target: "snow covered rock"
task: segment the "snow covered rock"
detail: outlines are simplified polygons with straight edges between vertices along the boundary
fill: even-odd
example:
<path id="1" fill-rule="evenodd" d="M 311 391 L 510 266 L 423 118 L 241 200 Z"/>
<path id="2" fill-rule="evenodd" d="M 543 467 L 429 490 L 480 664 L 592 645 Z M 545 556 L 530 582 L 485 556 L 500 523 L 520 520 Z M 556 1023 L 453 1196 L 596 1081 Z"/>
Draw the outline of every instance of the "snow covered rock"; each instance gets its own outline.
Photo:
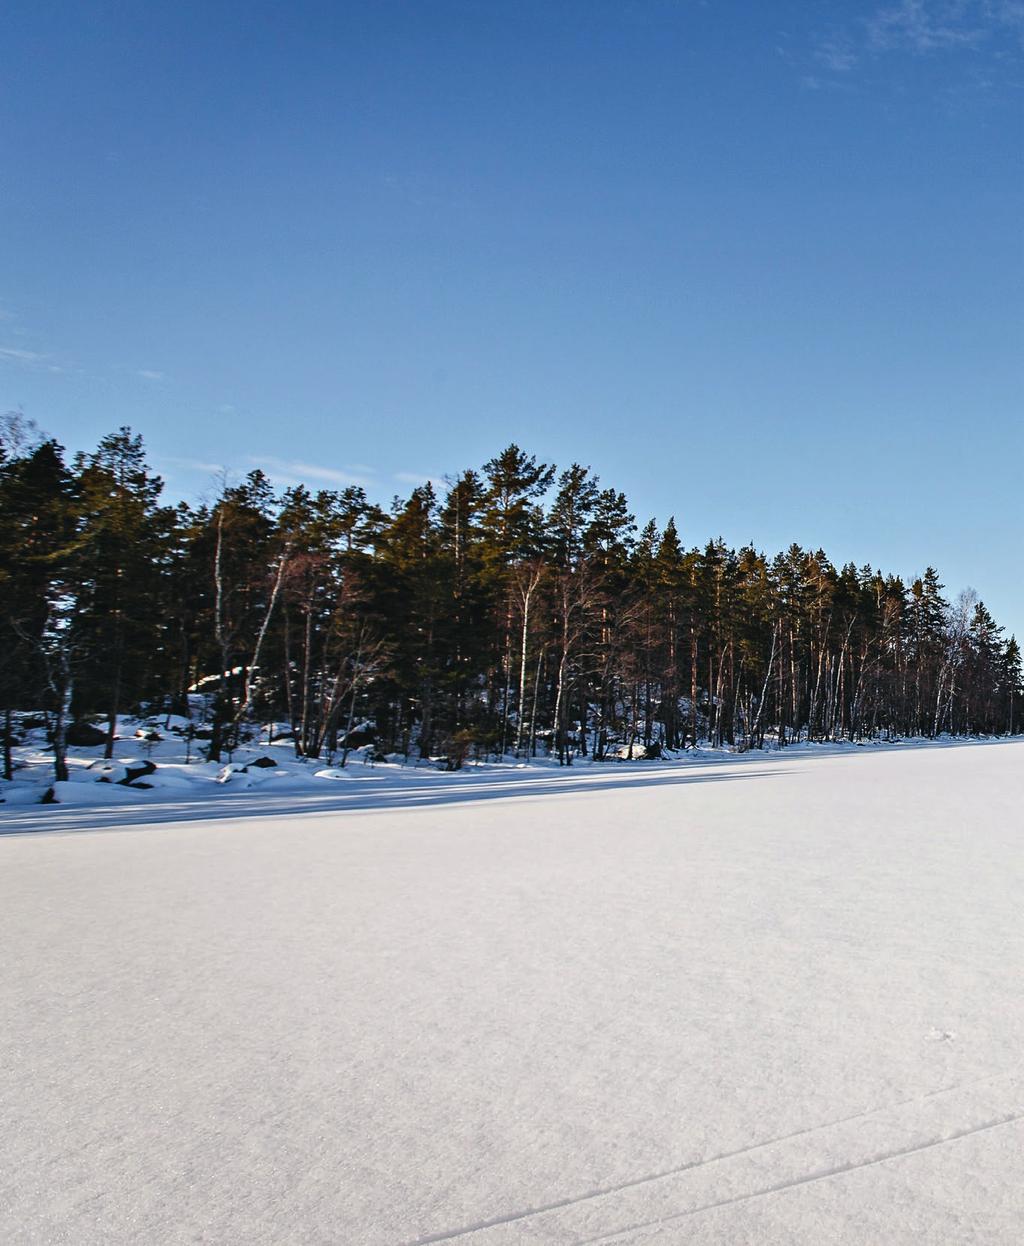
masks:
<path id="1" fill-rule="evenodd" d="M 105 731 L 87 722 L 77 722 L 69 725 L 66 738 L 69 745 L 77 747 L 91 747 L 103 744 L 107 737 Z"/>
<path id="2" fill-rule="evenodd" d="M 277 763 L 265 758 L 260 758 L 253 762 L 243 763 L 230 763 L 222 767 L 217 777 L 217 782 L 223 784 L 230 784 L 241 787 L 248 787 L 272 777 L 278 768 Z"/>
<path id="3" fill-rule="evenodd" d="M 170 772 L 163 767 L 144 784 L 148 788 L 171 792 L 191 793 L 196 791 L 201 784 L 202 780 L 190 778 L 186 774 Z M 144 786 L 140 783 L 132 786 L 139 787 Z"/>
<path id="4" fill-rule="evenodd" d="M 120 762 L 104 760 L 92 764 L 89 768 L 90 772 L 97 772 L 97 782 L 110 783 L 128 786 L 155 772 L 156 768 L 155 764 L 148 760 L 132 760 Z"/>
<path id="5" fill-rule="evenodd" d="M 131 804 L 139 800 L 138 789 L 143 786 L 148 788 L 150 784 L 125 786 L 108 783 L 92 784 L 72 780 L 56 782 L 46 788 L 41 797 L 41 803 L 91 807 L 125 804 Z"/>
<path id="6" fill-rule="evenodd" d="M 36 784 L 18 785 L 12 782 L 0 781 L 0 804 L 16 806 L 39 803 L 45 789 Z"/>

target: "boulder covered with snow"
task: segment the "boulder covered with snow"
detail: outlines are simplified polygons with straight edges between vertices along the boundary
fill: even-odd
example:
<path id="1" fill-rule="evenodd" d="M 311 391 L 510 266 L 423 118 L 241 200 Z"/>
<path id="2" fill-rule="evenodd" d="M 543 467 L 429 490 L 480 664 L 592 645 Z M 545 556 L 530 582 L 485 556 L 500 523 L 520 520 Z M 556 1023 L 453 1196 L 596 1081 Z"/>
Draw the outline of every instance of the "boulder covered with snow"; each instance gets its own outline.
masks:
<path id="1" fill-rule="evenodd" d="M 156 771 L 155 763 L 145 759 L 123 761 L 103 760 L 92 764 L 89 768 L 90 773 L 95 771 L 97 782 L 127 786 L 133 784 Z"/>
<path id="2" fill-rule="evenodd" d="M 248 787 L 272 777 L 278 768 L 277 763 L 261 757 L 254 762 L 241 763 L 235 762 L 223 766 L 217 776 L 217 782 L 223 784 L 230 784 L 240 787 Z"/>
<path id="3" fill-rule="evenodd" d="M 67 743 L 72 746 L 81 747 L 92 747 L 103 744 L 107 738 L 107 732 L 91 724 L 83 721 L 73 723 L 68 726 L 66 736 Z"/>
<path id="4" fill-rule="evenodd" d="M 107 783 L 102 785 L 79 782 L 72 780 L 55 782 L 46 788 L 41 797 L 41 803 L 92 807 L 122 804 L 131 804 L 138 801 L 138 789 L 150 785 L 144 784 L 126 786 Z"/>
<path id="5" fill-rule="evenodd" d="M 0 781 L 0 804 L 17 806 L 39 803 L 46 788 L 36 783 L 19 785 L 9 781 Z"/>

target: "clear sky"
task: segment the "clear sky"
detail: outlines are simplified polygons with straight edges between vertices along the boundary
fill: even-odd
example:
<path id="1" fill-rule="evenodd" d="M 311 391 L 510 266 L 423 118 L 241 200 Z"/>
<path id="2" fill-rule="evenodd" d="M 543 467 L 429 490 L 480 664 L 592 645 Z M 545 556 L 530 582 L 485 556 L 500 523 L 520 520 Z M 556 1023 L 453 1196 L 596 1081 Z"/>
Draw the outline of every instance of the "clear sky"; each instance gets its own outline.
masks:
<path id="1" fill-rule="evenodd" d="M 1024 5 L 1017 0 L 617 0 L 380 0 L 260 3 L 7 0 L 0 23 L 0 410 L 18 407 L 74 450 L 124 422 L 141 431 L 174 497 L 207 491 L 217 465 L 318 485 L 358 480 L 381 502 L 418 480 L 478 465 L 510 440 L 559 465 L 581 460 L 630 497 L 641 521 L 674 514 L 687 544 L 718 535 L 773 551 L 795 541 L 910 576 L 935 562 L 951 590 L 974 585 L 1003 623 L 1024 633 L 1021 515 L 1024 370 Z"/>

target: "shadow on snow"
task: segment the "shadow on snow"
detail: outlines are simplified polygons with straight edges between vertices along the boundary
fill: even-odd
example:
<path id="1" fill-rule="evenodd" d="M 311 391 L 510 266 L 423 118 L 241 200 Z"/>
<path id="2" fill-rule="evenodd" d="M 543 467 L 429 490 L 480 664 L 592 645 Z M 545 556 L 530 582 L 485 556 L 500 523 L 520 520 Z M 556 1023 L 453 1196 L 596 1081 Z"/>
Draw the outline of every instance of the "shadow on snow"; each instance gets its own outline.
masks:
<path id="1" fill-rule="evenodd" d="M 638 772 L 592 768 L 560 771 L 454 775 L 439 773 L 432 779 L 425 773 L 380 777 L 384 782 L 378 787 L 373 772 L 345 781 L 322 781 L 343 790 L 310 793 L 307 789 L 273 794 L 265 788 L 236 793 L 212 793 L 201 798 L 115 806 L 36 806 L 14 810 L 0 821 L 0 836 L 128 829 L 139 831 L 157 824 L 179 824 L 200 821 L 281 818 L 302 814 L 336 814 L 348 812 L 381 812 L 469 804 L 492 800 L 540 800 L 574 794 L 698 784 L 798 773 L 792 769 L 754 768 L 742 765 L 709 773 L 652 763 Z"/>
<path id="2" fill-rule="evenodd" d="M 321 781 L 328 790 L 312 792 L 306 787 L 274 793 L 266 787 L 233 793 L 229 790 L 211 792 L 196 799 L 169 799 L 119 806 L 17 806 L 7 812 L 0 807 L 0 837 L 81 831 L 144 830 L 151 826 L 196 822 L 384 811 L 466 804 L 498 799 L 526 800 L 614 790 L 629 790 L 798 774 L 795 768 L 776 769 L 778 761 L 828 758 L 856 758 L 867 754 L 925 749 L 977 747 L 1024 742 L 1024 738 L 914 740 L 864 744 L 863 749 L 847 745 L 801 745 L 779 751 L 716 755 L 691 754 L 675 762 L 625 762 L 554 769 L 547 766 L 447 773 L 426 768 L 378 769 L 353 766 L 351 779 Z"/>

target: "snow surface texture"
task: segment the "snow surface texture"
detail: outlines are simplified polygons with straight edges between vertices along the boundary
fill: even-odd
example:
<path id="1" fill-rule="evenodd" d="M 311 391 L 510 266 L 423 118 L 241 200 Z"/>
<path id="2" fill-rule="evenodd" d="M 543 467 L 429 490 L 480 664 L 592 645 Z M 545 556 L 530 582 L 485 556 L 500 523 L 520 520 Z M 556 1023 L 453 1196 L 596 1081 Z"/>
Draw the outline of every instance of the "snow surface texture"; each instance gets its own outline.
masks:
<path id="1" fill-rule="evenodd" d="M 0 1239 L 7 1243 L 464 1243 L 468 1246 L 599 1242 L 744 1244 L 1019 1243 L 1024 1215 L 1024 916 L 1024 743 L 1002 743 L 748 757 L 688 766 L 613 767 L 389 785 L 381 809 L 341 792 L 332 812 L 228 819 L 226 795 L 189 823 L 131 826 L 138 809 L 15 808 L 2 815 L 8 830 L 106 824 L 111 831 L 12 835 L 0 840 L 0 1043 Z"/>

